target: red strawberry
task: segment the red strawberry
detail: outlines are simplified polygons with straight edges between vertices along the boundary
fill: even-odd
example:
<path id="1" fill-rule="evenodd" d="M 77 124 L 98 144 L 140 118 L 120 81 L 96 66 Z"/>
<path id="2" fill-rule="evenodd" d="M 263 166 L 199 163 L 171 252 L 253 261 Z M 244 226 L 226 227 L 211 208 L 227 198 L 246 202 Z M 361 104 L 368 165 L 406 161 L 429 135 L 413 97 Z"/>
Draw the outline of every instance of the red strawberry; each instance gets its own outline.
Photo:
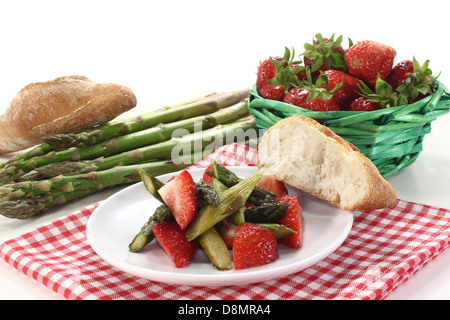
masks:
<path id="1" fill-rule="evenodd" d="M 304 107 L 307 103 L 307 98 L 311 91 L 306 89 L 298 88 L 291 88 L 284 97 L 283 102 L 294 105 L 300 107 Z"/>
<path id="2" fill-rule="evenodd" d="M 366 100 L 368 99 L 364 97 L 360 97 L 356 99 L 350 104 L 348 111 L 371 111 L 380 109 L 380 106 L 378 102 Z"/>
<path id="3" fill-rule="evenodd" d="M 377 42 L 365 40 L 366 41 L 359 41 L 348 49 L 345 56 L 345 62 L 350 74 L 363 80 L 370 85 L 375 85 L 379 73 L 381 79 L 386 80 L 392 69 L 395 56 L 396 56 L 396 50 L 389 46 Z"/>
<path id="4" fill-rule="evenodd" d="M 188 171 L 183 171 L 177 176 L 168 182 L 162 187 L 158 191 L 164 202 L 171 210 L 172 214 L 182 230 L 185 230 L 194 217 L 197 212 L 198 204 L 198 197 L 195 183 L 192 177 Z"/>
<path id="5" fill-rule="evenodd" d="M 284 87 L 280 85 L 274 85 L 276 86 L 271 85 L 267 85 L 258 90 L 259 95 L 263 98 L 272 100 L 281 101 L 283 100 L 285 94 L 284 91 Z"/>
<path id="6" fill-rule="evenodd" d="M 209 184 L 211 183 L 213 179 L 208 173 L 208 171 L 212 171 L 212 165 L 210 165 L 205 169 L 202 179 L 205 183 Z"/>
<path id="7" fill-rule="evenodd" d="M 173 262 L 177 268 L 181 268 L 190 263 L 198 248 L 198 244 L 197 241 L 187 241 L 185 234 L 185 230 L 184 232 L 174 220 L 170 222 L 164 222 L 155 224 L 151 226 L 153 232 L 158 242 Z"/>
<path id="8" fill-rule="evenodd" d="M 285 195 L 289 193 L 284 183 L 278 180 L 277 180 L 275 176 L 270 174 L 264 174 L 258 183 L 258 186 L 266 190 L 276 194 L 278 198 L 280 198 Z"/>
<path id="9" fill-rule="evenodd" d="M 338 70 L 328 70 L 324 72 L 328 76 L 329 89 L 333 89 L 337 86 L 342 82 L 342 87 L 333 93 L 333 97 L 331 99 L 338 104 L 341 110 L 344 110 L 348 108 L 350 103 L 359 96 L 359 87 L 360 80 L 342 71 Z M 325 88 L 325 83 L 322 83 L 322 87 Z"/>
<path id="10" fill-rule="evenodd" d="M 278 239 L 279 243 L 283 244 L 289 247 L 297 249 L 302 247 L 303 241 L 303 230 L 304 222 L 302 213 L 302 209 L 299 203 L 297 196 L 290 195 L 286 195 L 280 199 L 278 203 L 288 203 L 288 209 L 284 216 L 277 222 L 292 229 L 298 233 L 292 234 L 286 237 Z"/>
<path id="11" fill-rule="evenodd" d="M 259 89 L 268 84 L 267 80 L 270 79 L 275 78 L 277 74 L 277 71 L 275 66 L 274 61 L 278 61 L 282 62 L 286 61 L 281 57 L 277 56 L 265 60 L 258 65 L 256 84 L 257 88 Z"/>
<path id="12" fill-rule="evenodd" d="M 345 51 L 340 44 L 342 41 L 342 36 L 340 36 L 334 41 L 334 34 L 329 38 L 323 38 L 319 32 L 313 40 L 312 44 L 308 43 L 305 43 L 304 61 L 305 67 L 310 67 L 313 74 L 319 77 L 320 71 L 335 69 L 345 70 Z"/>
<path id="13" fill-rule="evenodd" d="M 432 78 L 432 72 L 429 68 L 429 60 L 425 61 L 421 66 L 414 56 L 412 61 L 408 60 L 403 61 L 396 65 L 391 72 L 387 81 L 391 86 L 395 90 L 402 96 L 406 98 L 408 103 L 411 103 L 421 99 L 432 93 L 433 83 L 435 79 Z"/>
<path id="14" fill-rule="evenodd" d="M 296 106 L 315 111 L 339 111 L 340 109 L 338 105 L 331 99 L 324 97 L 312 97 L 308 102 L 308 98 L 311 93 L 311 91 L 307 89 L 293 88 L 288 91 L 288 92 L 283 100 L 283 102 L 291 104 Z"/>
<path id="15" fill-rule="evenodd" d="M 414 72 L 413 61 L 409 60 L 405 60 L 400 62 L 392 69 L 387 79 L 387 81 L 391 86 L 394 90 L 396 90 L 398 86 L 399 86 L 404 83 L 406 79 L 406 75 L 409 73 L 413 73 Z"/>
<path id="16" fill-rule="evenodd" d="M 240 269 L 255 267 L 267 264 L 274 261 L 278 258 L 278 247 L 277 240 L 273 232 L 266 228 L 252 223 L 244 222 L 238 226 L 233 245 L 233 258 L 235 269 L 239 270 Z"/>
<path id="17" fill-rule="evenodd" d="M 233 243 L 235 238 L 236 231 L 238 227 L 238 226 L 234 224 L 227 219 L 224 219 L 222 224 L 218 232 L 220 234 L 224 241 L 228 249 L 230 249 L 233 247 Z"/>
<path id="18" fill-rule="evenodd" d="M 279 57 L 275 57 L 271 59 L 267 59 L 260 63 L 257 72 L 256 86 L 260 96 L 266 99 L 281 101 L 283 98 L 285 93 L 284 92 L 285 88 L 281 83 L 277 84 L 269 84 L 267 80 L 271 79 L 275 79 L 278 73 L 276 66 L 274 61 L 285 62 L 283 58 Z"/>
<path id="19" fill-rule="evenodd" d="M 305 78 L 305 68 L 300 66 L 297 61 L 292 61 L 295 55 L 295 51 L 291 52 L 289 49 L 285 48 L 285 52 L 283 57 L 276 57 L 267 59 L 260 63 L 257 72 L 256 86 L 260 96 L 266 99 L 281 101 L 286 93 L 292 86 Z"/>

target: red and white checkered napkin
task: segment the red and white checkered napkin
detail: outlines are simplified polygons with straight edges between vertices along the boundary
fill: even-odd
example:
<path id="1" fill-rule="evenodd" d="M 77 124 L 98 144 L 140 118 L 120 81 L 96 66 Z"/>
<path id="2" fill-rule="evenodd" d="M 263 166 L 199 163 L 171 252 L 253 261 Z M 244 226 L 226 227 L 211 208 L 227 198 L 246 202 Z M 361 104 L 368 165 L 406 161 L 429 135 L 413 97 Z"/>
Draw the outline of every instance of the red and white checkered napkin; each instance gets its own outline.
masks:
<path id="1" fill-rule="evenodd" d="M 89 217 L 98 204 L 94 204 L 21 236 L 3 243 L 0 247 L 0 256 L 10 265 L 68 299 L 273 299 L 383 299 L 449 246 L 450 236 L 450 210 L 412 203 L 400 200 L 396 208 L 354 213 L 355 220 L 349 236 L 339 248 L 325 259 L 310 267 L 293 275 L 256 284 L 218 288 L 179 286 L 151 281 L 133 276 L 116 269 L 100 258 L 90 247 L 86 238 L 85 227 Z M 237 165 L 241 164 L 254 165 L 256 160 L 256 150 L 244 146 L 233 144 L 220 149 L 212 156 L 228 165 Z M 195 165 L 201 167 L 209 164 L 209 158 Z"/>

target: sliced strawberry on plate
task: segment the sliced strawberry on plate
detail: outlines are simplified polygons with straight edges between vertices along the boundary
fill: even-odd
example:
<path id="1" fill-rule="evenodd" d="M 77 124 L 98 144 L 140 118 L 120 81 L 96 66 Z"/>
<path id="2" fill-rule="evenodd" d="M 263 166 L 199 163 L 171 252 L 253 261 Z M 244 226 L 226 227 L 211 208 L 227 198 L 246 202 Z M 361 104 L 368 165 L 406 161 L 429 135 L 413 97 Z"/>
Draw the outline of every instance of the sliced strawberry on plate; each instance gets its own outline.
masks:
<path id="1" fill-rule="evenodd" d="M 211 183 L 213 179 L 208 173 L 210 171 L 212 171 L 212 165 L 209 165 L 205 170 L 203 176 L 202 175 L 202 179 L 205 183 L 209 184 Z"/>
<path id="2" fill-rule="evenodd" d="M 264 174 L 261 178 L 258 184 L 258 186 L 277 195 L 277 198 L 280 198 L 285 195 L 289 193 L 284 183 L 278 180 L 274 175 L 268 174 Z"/>
<path id="3" fill-rule="evenodd" d="M 182 230 L 186 230 L 189 224 L 192 220 L 197 212 L 198 206 L 198 198 L 196 185 L 192 177 L 188 171 L 183 171 L 177 176 L 168 182 L 162 187 L 158 191 L 164 202 L 171 210 L 172 214 Z"/>
<path id="4" fill-rule="evenodd" d="M 303 243 L 303 230 L 304 222 L 302 213 L 302 209 L 299 203 L 297 196 L 291 195 L 284 195 L 279 201 L 279 203 L 288 203 L 288 209 L 286 213 L 277 223 L 287 226 L 297 232 L 296 233 L 283 238 L 278 239 L 279 243 L 283 244 L 289 247 L 296 249 L 301 248 Z"/>
<path id="5" fill-rule="evenodd" d="M 228 249 L 230 249 L 233 247 L 233 243 L 235 238 L 236 231 L 238 227 L 238 226 L 234 224 L 227 219 L 224 219 L 222 224 L 218 232 L 223 239 Z"/>
<path id="6" fill-rule="evenodd" d="M 188 241 L 185 236 L 185 230 L 184 232 L 174 220 L 170 222 L 163 222 L 152 225 L 152 230 L 159 244 L 164 250 L 173 262 L 177 268 L 182 268 L 190 263 L 198 248 L 198 243 L 195 241 Z"/>
<path id="7" fill-rule="evenodd" d="M 245 222 L 239 225 L 236 231 L 233 247 L 233 256 L 234 266 L 236 270 L 260 266 L 275 261 L 278 257 L 278 247 L 277 240 L 273 232 L 266 228 L 252 223 Z"/>

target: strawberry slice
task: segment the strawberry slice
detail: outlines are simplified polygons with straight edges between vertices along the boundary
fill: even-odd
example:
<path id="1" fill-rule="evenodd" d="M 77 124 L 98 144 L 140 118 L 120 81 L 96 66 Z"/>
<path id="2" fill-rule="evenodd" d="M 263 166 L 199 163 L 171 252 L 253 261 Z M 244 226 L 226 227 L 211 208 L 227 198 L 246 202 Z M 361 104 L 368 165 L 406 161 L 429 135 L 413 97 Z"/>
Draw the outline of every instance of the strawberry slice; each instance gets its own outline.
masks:
<path id="1" fill-rule="evenodd" d="M 195 241 L 188 241 L 186 238 L 185 233 L 175 221 L 171 221 L 169 222 L 164 222 L 155 224 L 151 226 L 153 232 L 159 244 L 174 263 L 177 268 L 182 268 L 190 263 L 198 248 L 198 243 Z"/>
<path id="2" fill-rule="evenodd" d="M 172 214 L 182 230 L 186 230 L 189 224 L 192 220 L 197 212 L 198 206 L 198 197 L 195 183 L 192 177 L 188 171 L 183 171 L 177 176 L 168 182 L 162 187 L 158 191 L 165 204 L 170 208 Z"/>
<path id="3" fill-rule="evenodd" d="M 236 231 L 233 247 L 233 256 L 234 266 L 236 270 L 260 266 L 275 261 L 278 257 L 278 247 L 277 240 L 273 232 L 266 228 L 252 223 L 244 222 L 239 225 Z"/>
<path id="4" fill-rule="evenodd" d="M 202 178 L 203 180 L 206 184 L 210 184 L 212 182 L 213 178 L 206 172 L 211 171 L 212 171 L 212 165 L 209 165 L 205 170 Z"/>
<path id="5" fill-rule="evenodd" d="M 233 247 L 233 243 L 235 238 L 236 231 L 238 226 L 234 224 L 227 219 L 224 219 L 222 224 L 218 232 L 223 239 L 228 249 L 230 249 Z"/>
<path id="6" fill-rule="evenodd" d="M 277 198 L 280 198 L 289 193 L 284 183 L 278 180 L 277 180 L 275 176 L 270 174 L 264 174 L 261 178 L 258 184 L 258 186 L 277 195 Z"/>
<path id="7" fill-rule="evenodd" d="M 286 195 L 279 199 L 279 203 L 288 203 L 288 209 L 284 216 L 278 221 L 278 223 L 286 226 L 296 231 L 296 234 L 292 234 L 286 237 L 278 239 L 279 243 L 280 243 L 292 248 L 297 249 L 302 247 L 303 239 L 303 230 L 304 222 L 302 213 L 302 209 L 299 203 L 297 196 L 290 195 Z"/>

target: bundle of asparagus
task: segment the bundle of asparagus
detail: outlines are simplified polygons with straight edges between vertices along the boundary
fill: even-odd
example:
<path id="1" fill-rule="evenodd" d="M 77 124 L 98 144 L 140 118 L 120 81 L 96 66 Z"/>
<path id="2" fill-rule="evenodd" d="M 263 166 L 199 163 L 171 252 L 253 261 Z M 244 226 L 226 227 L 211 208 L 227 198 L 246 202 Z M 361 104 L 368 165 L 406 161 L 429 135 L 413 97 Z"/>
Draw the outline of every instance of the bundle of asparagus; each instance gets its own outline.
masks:
<path id="1" fill-rule="evenodd" d="M 248 143 L 248 139 L 259 138 L 253 116 L 248 115 L 247 107 L 248 89 L 237 91 L 214 93 L 183 103 L 162 108 L 139 116 L 105 124 L 80 133 L 73 134 L 57 135 L 46 138 L 44 143 L 0 165 L 0 214 L 10 218 L 24 219 L 45 212 L 50 208 L 101 190 L 105 188 L 140 181 L 139 170 L 143 169 L 155 176 L 180 170 L 198 161 L 218 147 L 231 142 Z"/>

